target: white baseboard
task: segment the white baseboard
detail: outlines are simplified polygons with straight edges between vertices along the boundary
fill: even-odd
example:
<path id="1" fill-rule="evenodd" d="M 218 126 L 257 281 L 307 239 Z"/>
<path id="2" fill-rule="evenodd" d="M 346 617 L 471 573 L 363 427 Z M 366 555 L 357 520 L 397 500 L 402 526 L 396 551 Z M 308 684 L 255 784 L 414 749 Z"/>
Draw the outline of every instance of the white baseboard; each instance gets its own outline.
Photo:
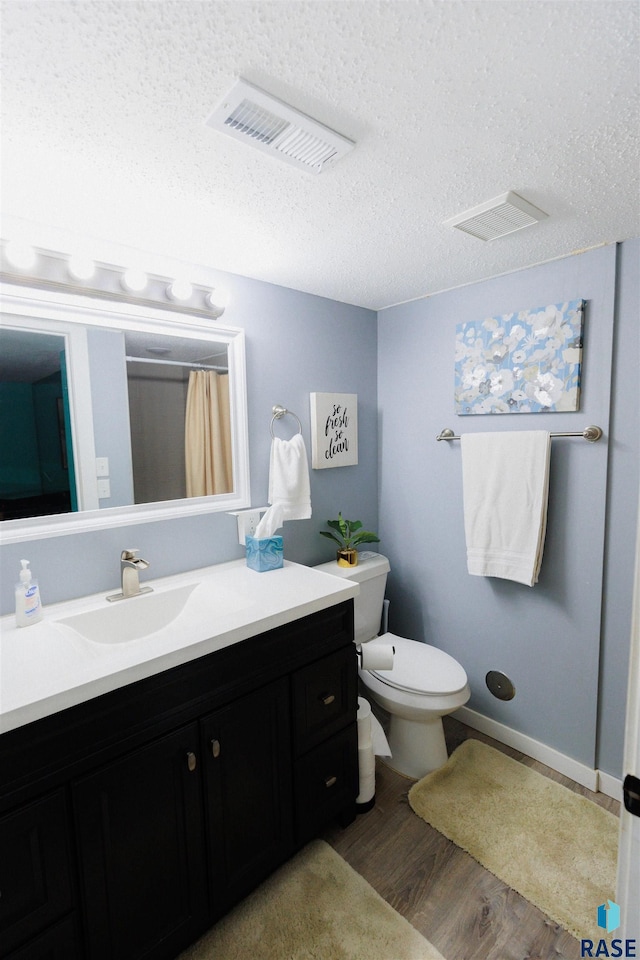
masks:
<path id="1" fill-rule="evenodd" d="M 598 790 L 608 796 L 621 802 L 623 799 L 622 780 L 602 771 L 598 771 Z"/>
<path id="2" fill-rule="evenodd" d="M 461 706 L 453 716 L 469 726 L 541 762 L 595 792 L 601 792 L 620 801 L 622 793 L 621 780 L 583 764 L 549 746 L 469 708 Z"/>

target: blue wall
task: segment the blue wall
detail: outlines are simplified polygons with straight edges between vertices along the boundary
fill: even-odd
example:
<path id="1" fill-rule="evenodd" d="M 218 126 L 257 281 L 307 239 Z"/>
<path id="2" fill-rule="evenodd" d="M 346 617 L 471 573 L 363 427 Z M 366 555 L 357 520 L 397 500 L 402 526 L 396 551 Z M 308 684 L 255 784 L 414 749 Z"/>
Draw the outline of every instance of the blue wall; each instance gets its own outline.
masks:
<path id="1" fill-rule="evenodd" d="M 472 692 L 469 707 L 593 767 L 621 776 L 638 480 L 638 417 L 637 374 L 630 375 L 630 364 L 637 366 L 637 241 L 603 248 L 382 311 L 379 315 L 380 499 L 380 533 L 391 560 L 391 630 L 443 647 L 467 669 Z M 444 426 L 463 432 L 518 429 L 581 430 L 591 423 L 602 427 L 606 435 L 597 445 L 570 438 L 553 440 L 549 517 L 540 583 L 532 588 L 493 578 L 470 577 L 467 572 L 463 523 L 460 443 L 434 442 Z M 457 323 L 578 298 L 587 300 L 581 409 L 575 413 L 457 417 L 453 412 L 453 367 L 455 332 Z M 492 669 L 504 671 L 516 683 L 516 697 L 508 703 L 494 699 L 485 686 L 485 674 Z M 613 585 L 615 603 L 604 602 L 603 582 Z M 612 377 L 612 359 L 621 366 Z"/>
<path id="2" fill-rule="evenodd" d="M 87 327 L 87 333 L 95 448 L 95 457 L 105 457 L 109 460 L 110 480 L 110 497 L 100 501 L 99 506 L 104 509 L 134 503 L 133 476 L 129 423 L 129 404 L 124 335 L 121 331 Z"/>

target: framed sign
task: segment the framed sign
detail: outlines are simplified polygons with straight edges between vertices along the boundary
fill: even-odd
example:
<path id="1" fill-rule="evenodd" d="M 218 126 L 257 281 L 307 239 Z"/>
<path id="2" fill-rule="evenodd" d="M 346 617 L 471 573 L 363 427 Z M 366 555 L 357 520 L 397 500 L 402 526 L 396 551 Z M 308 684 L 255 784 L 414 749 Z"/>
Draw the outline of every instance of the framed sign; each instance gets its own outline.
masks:
<path id="1" fill-rule="evenodd" d="M 312 449 L 312 468 L 319 469 L 355 465 L 358 461 L 357 410 L 357 394 L 310 393 Z"/>

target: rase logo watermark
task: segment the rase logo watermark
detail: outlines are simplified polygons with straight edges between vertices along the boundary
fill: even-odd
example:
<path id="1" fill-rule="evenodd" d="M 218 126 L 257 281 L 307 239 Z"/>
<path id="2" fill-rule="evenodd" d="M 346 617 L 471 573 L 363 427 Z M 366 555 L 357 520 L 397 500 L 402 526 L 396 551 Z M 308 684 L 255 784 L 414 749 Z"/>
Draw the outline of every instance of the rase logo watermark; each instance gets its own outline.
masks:
<path id="1" fill-rule="evenodd" d="M 602 938 L 597 941 L 586 939 L 581 939 L 581 958 L 596 958 L 600 957 L 613 958 L 634 958 L 638 956 L 636 950 L 636 940 L 615 938 L 608 943 L 606 939 Z M 619 905 L 608 899 L 607 904 L 600 904 L 597 909 L 597 924 L 608 933 L 612 933 L 619 928 L 621 922 Z"/>

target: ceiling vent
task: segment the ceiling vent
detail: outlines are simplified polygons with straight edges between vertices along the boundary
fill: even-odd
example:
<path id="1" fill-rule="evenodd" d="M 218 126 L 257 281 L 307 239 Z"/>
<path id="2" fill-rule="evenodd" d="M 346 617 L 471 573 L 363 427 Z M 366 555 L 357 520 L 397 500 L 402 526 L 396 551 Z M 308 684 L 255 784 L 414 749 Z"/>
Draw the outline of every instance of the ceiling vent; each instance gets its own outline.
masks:
<path id="1" fill-rule="evenodd" d="M 308 171 L 318 174 L 352 149 L 355 144 L 324 125 L 310 118 L 240 78 L 207 119 L 206 124 L 216 130 L 270 154 L 274 157 Z"/>
<path id="2" fill-rule="evenodd" d="M 508 192 L 444 222 L 443 226 L 451 226 L 485 241 L 492 240 L 505 236 L 545 219 L 548 215 L 525 200 L 514 192 Z"/>

